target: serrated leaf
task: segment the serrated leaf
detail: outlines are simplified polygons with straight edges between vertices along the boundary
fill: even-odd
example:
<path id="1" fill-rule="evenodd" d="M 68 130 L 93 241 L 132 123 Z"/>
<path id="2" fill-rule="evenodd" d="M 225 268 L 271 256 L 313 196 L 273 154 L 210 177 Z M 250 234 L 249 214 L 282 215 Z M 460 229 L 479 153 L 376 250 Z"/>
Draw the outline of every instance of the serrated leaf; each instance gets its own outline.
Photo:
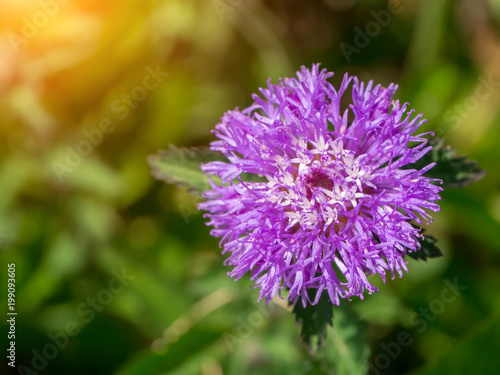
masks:
<path id="1" fill-rule="evenodd" d="M 335 327 L 330 330 L 327 346 L 329 350 L 325 350 L 330 367 L 334 368 L 337 375 L 363 375 L 367 373 L 368 367 L 368 360 L 371 352 L 365 336 L 366 323 L 361 321 L 348 302 L 336 308 L 334 322 Z"/>
<path id="2" fill-rule="evenodd" d="M 422 260 L 426 261 L 429 258 L 434 258 L 438 257 L 443 256 L 442 252 L 440 250 L 436 245 L 437 240 L 433 236 L 429 235 L 424 235 L 424 238 L 419 240 L 421 247 L 419 250 L 411 252 L 407 252 L 408 256 L 416 260 Z"/>
<path id="3" fill-rule="evenodd" d="M 188 187 L 190 193 L 195 194 L 201 194 L 211 188 L 208 178 L 200 168 L 202 163 L 206 163 L 216 161 L 228 162 L 224 155 L 218 152 L 210 150 L 208 147 L 195 147 L 187 148 L 170 145 L 169 150 L 161 150 L 157 154 L 148 156 L 148 162 L 152 169 L 152 174 L 155 178 L 171 184 Z M 246 182 L 266 182 L 265 178 L 257 174 L 241 173 L 240 180 Z M 217 176 L 211 175 L 210 177 L 215 184 L 222 185 L 221 181 Z M 239 183 L 236 179 L 233 183 Z"/>
<path id="4" fill-rule="evenodd" d="M 405 169 L 415 168 L 420 169 L 433 162 L 437 163 L 434 167 L 425 173 L 424 176 L 442 180 L 443 184 L 441 185 L 444 189 L 464 187 L 482 178 L 485 174 L 476 161 L 467 161 L 467 156 L 460 155 L 456 155 L 456 150 L 448 146 L 444 146 L 444 141 L 439 138 L 434 138 L 429 141 L 429 145 L 433 146 L 433 150 L 427 153 L 415 163 L 406 165 Z"/>
<path id="5" fill-rule="evenodd" d="M 300 325 L 300 333 L 301 341 L 310 349 L 314 349 L 316 345 L 321 346 L 326 338 L 327 328 L 328 325 L 333 326 L 333 305 L 327 293 L 322 293 L 321 297 L 316 305 L 308 305 L 304 308 L 300 300 L 294 306 L 293 311 L 297 324 Z M 316 289 L 308 289 L 308 294 L 310 299 L 313 300 L 316 295 Z M 316 337 L 316 343 L 313 342 Z"/>
<path id="6" fill-rule="evenodd" d="M 152 174 L 155 178 L 171 184 L 188 187 L 189 191 L 194 194 L 200 194 L 209 189 L 210 189 L 209 179 L 200 168 L 201 164 L 213 161 L 224 161 L 224 156 L 217 152 L 211 151 L 208 147 L 204 148 L 187 148 L 170 145 L 169 150 L 161 150 L 155 155 L 148 156 L 148 162 L 152 169 Z M 215 176 L 212 176 L 213 181 L 220 184 L 220 180 Z"/>

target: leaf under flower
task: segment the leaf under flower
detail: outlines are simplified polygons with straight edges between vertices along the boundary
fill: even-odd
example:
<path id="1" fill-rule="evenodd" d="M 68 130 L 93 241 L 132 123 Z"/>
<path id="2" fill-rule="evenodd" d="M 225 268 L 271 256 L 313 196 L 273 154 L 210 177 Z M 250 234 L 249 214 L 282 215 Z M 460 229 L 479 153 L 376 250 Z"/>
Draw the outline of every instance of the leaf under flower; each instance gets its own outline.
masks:
<path id="1" fill-rule="evenodd" d="M 456 155 L 456 150 L 444 144 L 444 140 L 440 138 L 431 138 L 428 143 L 434 148 L 415 163 L 406 165 L 404 169 L 420 169 L 434 162 L 437 164 L 423 175 L 426 177 L 442 180 L 444 184 L 440 185 L 443 189 L 458 188 L 467 186 L 476 181 L 484 177 L 485 173 L 479 166 L 476 161 L 467 160 L 467 155 Z"/>

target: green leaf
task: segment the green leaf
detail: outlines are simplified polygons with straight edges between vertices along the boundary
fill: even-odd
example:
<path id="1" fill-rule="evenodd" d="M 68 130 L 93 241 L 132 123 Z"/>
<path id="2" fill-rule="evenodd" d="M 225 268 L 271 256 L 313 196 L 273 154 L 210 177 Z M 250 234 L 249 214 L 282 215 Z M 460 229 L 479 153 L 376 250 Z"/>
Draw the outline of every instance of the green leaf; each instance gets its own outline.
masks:
<path id="1" fill-rule="evenodd" d="M 305 309 L 300 300 L 295 305 L 293 309 L 297 324 L 301 325 L 300 334 L 301 340 L 310 349 L 314 349 L 315 345 L 313 339 L 316 338 L 317 342 L 317 346 L 321 346 L 326 338 L 327 328 L 328 325 L 333 326 L 333 305 L 327 293 L 322 293 L 321 297 L 316 305 L 307 305 Z M 310 299 L 313 300 L 316 295 L 316 289 L 308 289 L 308 294 Z"/>
<path id="2" fill-rule="evenodd" d="M 476 161 L 467 161 L 467 156 L 460 155 L 456 155 L 456 150 L 448 146 L 444 146 L 444 140 L 437 138 L 429 139 L 429 145 L 433 146 L 433 150 L 427 153 L 415 163 L 407 165 L 403 168 L 408 169 L 420 169 L 433 162 L 437 163 L 434 167 L 423 175 L 430 178 L 439 179 L 443 181 L 442 187 L 445 189 L 464 187 L 482 178 L 485 174 Z"/>
<path id="3" fill-rule="evenodd" d="M 152 169 L 152 174 L 155 178 L 170 184 L 176 184 L 180 186 L 188 187 L 190 193 L 200 195 L 211 188 L 208 178 L 200 168 L 202 163 L 206 163 L 216 161 L 229 162 L 223 154 L 215 151 L 211 151 L 208 147 L 195 147 L 187 148 L 170 145 L 169 150 L 160 150 L 158 154 L 148 156 L 148 162 Z M 247 173 L 242 173 L 238 178 L 244 182 L 267 182 L 266 178 L 260 175 Z M 209 177 L 218 185 L 222 185 L 221 180 L 214 174 Z M 233 180 L 232 183 L 239 183 L 239 180 Z"/>
<path id="4" fill-rule="evenodd" d="M 368 369 L 368 360 L 370 356 L 370 349 L 365 336 L 366 323 L 361 321 L 355 312 L 351 307 L 351 302 L 347 301 L 335 309 L 334 328 L 330 330 L 327 345 L 326 356 L 331 368 L 335 369 L 334 373 L 338 375 L 363 375 L 367 373 Z"/>
<path id="5" fill-rule="evenodd" d="M 152 169 L 152 174 L 155 178 L 171 184 L 188 187 L 189 191 L 194 194 L 200 194 L 210 189 L 209 179 L 200 168 L 201 164 L 213 161 L 228 161 L 222 154 L 211 150 L 207 147 L 201 148 L 187 148 L 170 145 L 169 150 L 161 150 L 155 155 L 148 156 L 148 162 Z M 216 176 L 212 176 L 213 181 L 218 184 L 222 184 Z"/>
<path id="6" fill-rule="evenodd" d="M 438 257 L 443 256 L 442 252 L 440 250 L 436 245 L 437 240 L 433 236 L 429 235 L 424 235 L 424 238 L 419 240 L 421 247 L 419 250 L 411 252 L 407 252 L 408 256 L 416 260 L 422 260 L 427 261 L 428 258 L 434 258 Z"/>

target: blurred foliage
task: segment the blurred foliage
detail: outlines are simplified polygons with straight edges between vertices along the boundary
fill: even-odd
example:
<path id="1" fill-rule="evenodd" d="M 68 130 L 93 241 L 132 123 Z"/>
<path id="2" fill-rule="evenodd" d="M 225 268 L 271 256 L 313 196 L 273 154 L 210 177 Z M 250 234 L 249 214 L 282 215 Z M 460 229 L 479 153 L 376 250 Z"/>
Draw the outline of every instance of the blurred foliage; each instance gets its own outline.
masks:
<path id="1" fill-rule="evenodd" d="M 33 369 L 33 358 L 55 340 L 62 348 L 35 373 L 46 374 L 352 374 L 366 371 L 357 367 L 366 358 L 371 374 L 488 374 L 499 373 L 500 253 L 500 177 L 498 170 L 500 135 L 500 0 L 399 0 L 324 0 L 320 1 L 208 0 L 78 0 L 0 1 L 0 210 L 1 306 L 7 306 L 7 263 L 16 263 L 17 294 L 16 362 Z M 313 357 L 298 341 L 299 331 L 286 304 L 278 300 L 268 307 L 256 303 L 257 294 L 247 279 L 235 283 L 228 278 L 218 246 L 196 209 L 197 200 L 184 190 L 153 180 L 146 158 L 171 144 L 201 147 L 213 139 L 210 131 L 226 110 L 250 105 L 252 94 L 270 78 L 290 76 L 301 66 L 317 62 L 336 73 L 332 83 L 336 84 L 346 72 L 387 85 L 395 81 L 401 86 L 396 96 L 429 120 L 422 131 L 432 130 L 461 154 L 469 154 L 486 172 L 486 177 L 467 188 L 443 192 L 442 208 L 426 231 L 437 238 L 445 256 L 425 262 L 409 260 L 409 273 L 402 278 L 378 283 L 380 291 L 362 300 L 342 301 L 354 312 L 336 315 L 322 352 Z M 454 280 L 467 287 L 449 303 L 444 303 L 443 294 Z M 364 332 L 351 331 L 349 321 L 359 316 L 364 325 Z M 358 48 L 347 60 L 339 46 L 343 42 Z M 374 35 L 359 49 L 359 30 Z M 7 323 L 1 322 L 2 344 L 7 349 Z M 369 345 L 350 349 L 361 334 Z M 388 13 L 388 5 L 398 3 L 397 13 Z M 1 373 L 11 371 L 4 360 Z M 394 347 L 405 337 L 406 346 Z M 421 314 L 430 307 L 435 314 Z"/>
<path id="2" fill-rule="evenodd" d="M 204 148 L 180 148 L 173 145 L 170 145 L 168 150 L 161 150 L 158 154 L 149 156 L 148 161 L 151 167 L 153 176 L 157 179 L 170 184 L 174 184 L 180 187 L 187 187 L 189 192 L 194 195 L 200 195 L 211 188 L 210 179 L 216 183 L 221 184 L 220 179 L 216 176 L 208 177 L 200 168 L 201 164 L 216 161 L 226 161 L 227 159 L 220 153 L 211 151 L 208 146 Z"/>

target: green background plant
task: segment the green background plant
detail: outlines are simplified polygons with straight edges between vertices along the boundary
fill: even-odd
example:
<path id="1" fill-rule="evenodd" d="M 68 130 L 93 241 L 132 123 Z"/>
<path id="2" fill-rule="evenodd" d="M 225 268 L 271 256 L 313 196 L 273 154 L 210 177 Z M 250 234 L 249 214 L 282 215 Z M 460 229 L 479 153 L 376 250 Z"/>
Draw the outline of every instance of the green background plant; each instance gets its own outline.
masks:
<path id="1" fill-rule="evenodd" d="M 11 32 L 23 37 L 23 16 L 30 20 L 41 9 L 37 1 L 2 3 L 0 14 L 0 209 L 2 306 L 6 306 L 7 264 L 15 261 L 17 273 L 16 361 L 30 367 L 34 349 L 40 351 L 51 341 L 47 334 L 64 331 L 67 322 L 75 322 L 81 330 L 40 374 L 352 374 L 365 372 L 368 357 L 371 364 L 402 331 L 408 331 L 413 341 L 381 374 L 493 374 L 500 369 L 497 349 L 500 345 L 500 261 L 499 86 L 482 88 L 483 99 L 477 99 L 477 89 L 487 81 L 500 82 L 500 1 L 401 0 L 402 10 L 347 62 L 339 46 L 342 41 L 353 46 L 358 26 L 362 31 L 374 18 L 373 13 L 388 9 L 386 1 L 268 1 L 255 0 L 229 1 L 174 0 L 156 1 L 112 1 L 76 0 L 63 5 L 28 41 L 13 48 Z M 195 209 L 197 201 L 186 190 L 154 180 L 145 157 L 171 145 L 202 146 L 214 139 L 210 131 L 226 110 L 251 104 L 251 95 L 268 80 L 292 75 L 301 66 L 317 62 L 337 73 L 331 82 L 337 85 L 345 72 L 386 85 L 395 81 L 401 87 L 395 96 L 429 119 L 423 130 L 432 130 L 463 154 L 469 154 L 486 172 L 486 177 L 466 188 L 444 191 L 440 211 L 426 232 L 436 237 L 445 256 L 425 262 L 409 259 L 409 274 L 378 285 L 380 292 L 352 302 L 335 317 L 338 330 L 330 329 L 324 350 L 314 356 L 298 343 L 298 328 L 285 303 L 277 304 L 243 339 L 237 332 L 253 313 L 263 311 L 248 280 L 233 281 L 227 276 L 217 239 L 210 237 L 202 216 Z M 74 168 L 58 177 L 53 168 L 55 162 L 66 164 L 67 146 L 76 151 L 85 136 L 82 132 L 96 130 L 105 118 L 115 126 Z M 78 308 L 90 298 L 95 298 L 122 268 L 135 278 L 87 323 Z M 455 280 L 468 287 L 419 333 L 422 324 L 412 324 L 412 315 L 441 297 L 445 282 Z M 138 91 L 150 67 L 169 74 L 139 102 L 128 102 L 122 97 Z M 349 331 L 349 320 L 361 318 L 362 331 Z M 1 324 L 3 346 L 7 347 L 5 319 Z M 240 339 L 229 345 L 227 333 Z"/>

